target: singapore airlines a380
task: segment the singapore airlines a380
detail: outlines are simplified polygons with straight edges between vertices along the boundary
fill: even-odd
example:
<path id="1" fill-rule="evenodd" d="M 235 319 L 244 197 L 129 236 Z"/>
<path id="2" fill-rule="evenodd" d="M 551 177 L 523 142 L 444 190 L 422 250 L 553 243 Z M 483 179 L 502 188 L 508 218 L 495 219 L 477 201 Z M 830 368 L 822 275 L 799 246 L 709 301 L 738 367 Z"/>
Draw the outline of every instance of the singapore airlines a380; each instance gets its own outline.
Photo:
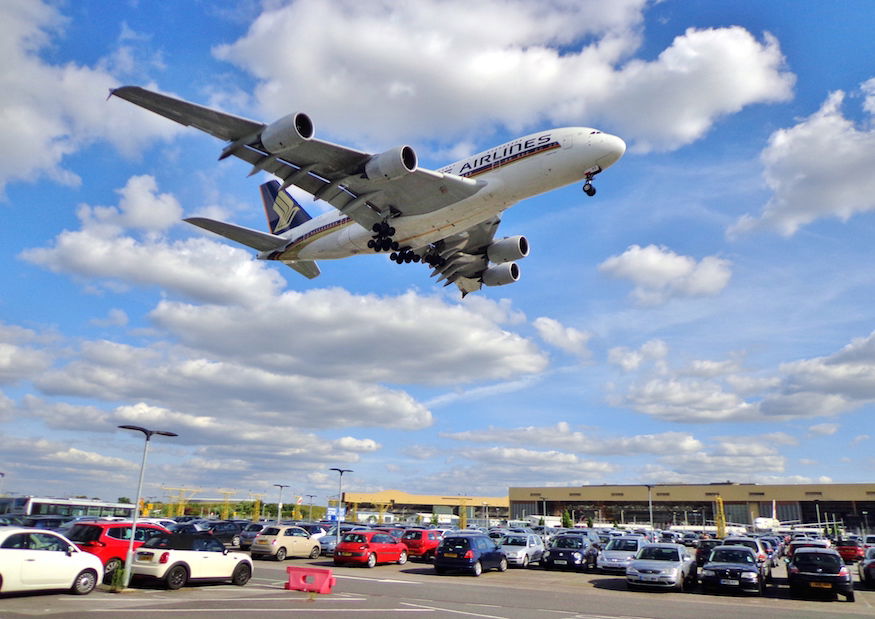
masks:
<path id="1" fill-rule="evenodd" d="M 557 128 L 530 134 L 435 170 L 419 167 L 415 150 L 405 144 L 375 155 L 316 139 L 313 121 L 304 113 L 293 113 L 267 125 L 134 86 L 112 89 L 111 94 L 187 126 L 192 126 L 227 142 L 219 159 L 235 156 L 253 165 L 250 175 L 264 170 L 278 178 L 260 186 L 269 231 L 265 232 L 198 216 L 185 221 L 258 251 L 258 259 L 280 261 L 306 277 L 315 278 L 321 273 L 316 261 L 338 259 L 364 253 L 388 253 L 396 263 L 425 263 L 439 282 L 457 285 L 463 296 L 484 286 L 501 286 L 520 280 L 518 261 L 529 254 L 529 243 L 523 235 L 495 239 L 503 211 L 524 199 L 581 181 L 586 195 L 595 195 L 594 177 L 618 161 L 627 147 L 621 138 L 592 128 L 578 127 Z M 334 210 L 312 219 L 286 189 L 292 185 L 333 206 Z"/>

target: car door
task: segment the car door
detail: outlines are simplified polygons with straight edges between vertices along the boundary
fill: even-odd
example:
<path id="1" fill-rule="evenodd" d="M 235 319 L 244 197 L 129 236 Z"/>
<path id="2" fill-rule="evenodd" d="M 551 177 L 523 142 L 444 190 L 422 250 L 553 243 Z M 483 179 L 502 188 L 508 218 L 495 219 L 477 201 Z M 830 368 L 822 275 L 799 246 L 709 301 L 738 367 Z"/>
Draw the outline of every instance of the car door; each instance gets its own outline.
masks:
<path id="1" fill-rule="evenodd" d="M 315 543 L 311 538 L 310 534 L 303 528 L 296 527 L 294 530 L 294 535 L 296 547 L 295 553 L 299 556 L 308 557 Z"/>
<path id="2" fill-rule="evenodd" d="M 230 576 L 231 570 L 227 567 L 228 562 L 224 544 L 217 539 L 209 537 L 195 538 L 193 547 L 196 551 L 197 573 L 192 569 L 191 578 L 218 578 Z"/>
<path id="3" fill-rule="evenodd" d="M 20 571 L 22 584 L 29 588 L 67 587 L 71 585 L 81 566 L 78 562 L 72 559 L 73 551 L 68 543 L 58 536 L 51 533 L 27 533 L 27 548 L 24 553 Z"/>

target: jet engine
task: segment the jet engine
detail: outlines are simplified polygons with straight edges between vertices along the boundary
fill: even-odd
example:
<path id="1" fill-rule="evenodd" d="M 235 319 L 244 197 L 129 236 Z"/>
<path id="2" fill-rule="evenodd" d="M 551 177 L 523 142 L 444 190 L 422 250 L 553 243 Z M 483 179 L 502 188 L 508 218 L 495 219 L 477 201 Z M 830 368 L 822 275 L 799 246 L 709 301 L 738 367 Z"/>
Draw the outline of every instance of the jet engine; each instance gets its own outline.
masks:
<path id="1" fill-rule="evenodd" d="M 261 135 L 261 141 L 266 150 L 272 154 L 278 154 L 290 151 L 313 137 L 314 133 L 314 126 L 310 118 L 305 113 L 294 113 L 286 116 L 266 126 Z"/>
<path id="2" fill-rule="evenodd" d="M 491 267 L 485 270 L 482 275 L 482 283 L 487 286 L 499 286 L 513 283 L 519 280 L 520 276 L 520 271 L 518 265 L 513 262 L 507 262 Z"/>
<path id="3" fill-rule="evenodd" d="M 417 155 L 411 146 L 399 146 L 372 157 L 365 165 L 365 172 L 368 179 L 375 179 L 394 180 L 415 171 L 417 167 Z"/>
<path id="4" fill-rule="evenodd" d="M 526 257 L 529 253 L 529 245 L 527 239 L 521 235 L 509 237 L 492 243 L 487 249 L 487 256 L 492 263 L 501 264 L 514 261 Z"/>

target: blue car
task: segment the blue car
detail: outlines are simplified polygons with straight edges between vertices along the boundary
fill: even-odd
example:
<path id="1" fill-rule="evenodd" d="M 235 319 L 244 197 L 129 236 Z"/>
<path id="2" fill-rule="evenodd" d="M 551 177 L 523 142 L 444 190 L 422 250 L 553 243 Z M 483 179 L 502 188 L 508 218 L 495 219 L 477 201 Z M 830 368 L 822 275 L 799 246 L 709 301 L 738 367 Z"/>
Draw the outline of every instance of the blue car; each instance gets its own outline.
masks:
<path id="1" fill-rule="evenodd" d="M 505 553 L 495 541 L 485 534 L 479 533 L 452 534 L 447 532 L 434 553 L 434 569 L 437 574 L 444 574 L 450 571 L 467 571 L 478 577 L 484 570 L 495 569 L 501 572 L 505 572 L 509 566 Z"/>

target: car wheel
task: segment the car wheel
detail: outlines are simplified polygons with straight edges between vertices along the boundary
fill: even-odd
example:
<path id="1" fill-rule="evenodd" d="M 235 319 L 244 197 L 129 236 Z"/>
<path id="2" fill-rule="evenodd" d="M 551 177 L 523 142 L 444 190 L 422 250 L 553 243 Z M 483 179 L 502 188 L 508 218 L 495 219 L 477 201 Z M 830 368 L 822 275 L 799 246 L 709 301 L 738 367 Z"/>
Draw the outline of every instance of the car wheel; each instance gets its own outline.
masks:
<path id="1" fill-rule="evenodd" d="M 321 550 L 319 546 L 316 546 L 311 549 L 309 556 L 310 559 L 314 559 L 319 557 Z"/>
<path id="2" fill-rule="evenodd" d="M 845 595 L 847 603 L 848 602 L 855 602 L 855 594 L 853 590 L 849 590 Z"/>
<path id="3" fill-rule="evenodd" d="M 436 574 L 439 575 L 444 575 L 446 572 L 445 568 L 439 567 L 435 567 L 434 569 Z"/>
<path id="4" fill-rule="evenodd" d="M 526 568 L 528 567 L 529 563 L 529 559 L 528 555 L 524 555 L 522 559 L 521 566 L 521 567 Z"/>
<path id="5" fill-rule="evenodd" d="M 104 584 L 108 584 L 112 581 L 113 575 L 117 570 L 123 567 L 123 563 L 121 559 L 117 558 L 112 558 L 105 564 L 104 569 L 104 575 L 103 580 Z"/>
<path id="6" fill-rule="evenodd" d="M 92 570 L 84 570 L 77 575 L 71 588 L 71 592 L 76 595 L 85 595 L 90 593 L 97 585 L 97 574 Z"/>
<path id="7" fill-rule="evenodd" d="M 370 553 L 367 559 L 367 567 L 370 568 L 376 567 L 375 566 L 377 562 L 377 557 L 375 553 Z"/>
<path id="8" fill-rule="evenodd" d="M 681 575 L 676 585 L 676 590 L 679 592 L 684 592 L 686 587 L 686 575 L 682 574 Z"/>
<path id="9" fill-rule="evenodd" d="M 282 547 L 277 550 L 275 557 L 276 560 L 281 562 L 282 561 L 286 558 L 287 554 L 286 548 Z"/>
<path id="10" fill-rule="evenodd" d="M 244 561 L 241 561 L 235 568 L 232 574 L 231 582 L 235 585 L 240 586 L 244 586 L 250 580 L 252 573 L 252 569 L 250 565 Z"/>
<path id="11" fill-rule="evenodd" d="M 165 582 L 168 589 L 173 590 L 178 590 L 186 584 L 188 577 L 187 569 L 183 565 L 178 565 L 171 568 L 165 575 Z"/>
<path id="12" fill-rule="evenodd" d="M 239 547 L 240 545 L 240 537 L 238 536 L 234 536 L 231 541 L 231 545 L 235 547 Z"/>
<path id="13" fill-rule="evenodd" d="M 408 556 L 406 551 L 402 551 L 400 554 L 397 564 L 401 565 L 405 564 L 407 562 Z"/>
<path id="14" fill-rule="evenodd" d="M 481 575 L 482 571 L 482 567 L 481 563 L 478 561 L 473 565 L 472 570 L 472 572 L 475 577 L 479 577 Z"/>
<path id="15" fill-rule="evenodd" d="M 425 562 L 433 562 L 434 560 L 434 553 L 433 551 L 429 551 L 423 557 Z"/>
<path id="16" fill-rule="evenodd" d="M 250 556 L 253 561 L 256 560 L 260 560 L 262 557 L 262 555 L 254 553 L 250 553 L 252 554 Z"/>
<path id="17" fill-rule="evenodd" d="M 498 565 L 498 570 L 499 572 L 503 572 L 507 571 L 508 567 L 508 563 L 506 558 L 502 557 Z"/>

